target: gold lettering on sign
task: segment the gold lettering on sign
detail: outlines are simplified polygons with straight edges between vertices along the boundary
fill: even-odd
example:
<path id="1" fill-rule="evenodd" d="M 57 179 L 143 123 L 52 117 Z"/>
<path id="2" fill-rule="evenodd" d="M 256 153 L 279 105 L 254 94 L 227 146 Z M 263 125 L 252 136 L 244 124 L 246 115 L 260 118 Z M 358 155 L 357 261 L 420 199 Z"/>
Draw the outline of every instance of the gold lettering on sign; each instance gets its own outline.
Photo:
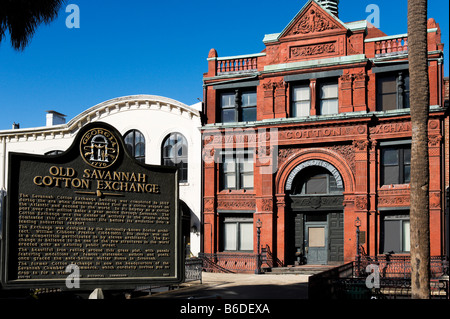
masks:
<path id="1" fill-rule="evenodd" d="M 97 191 L 113 191 L 139 193 L 149 193 L 160 194 L 160 186 L 157 184 L 148 183 L 148 175 L 141 173 L 98 170 L 85 169 L 79 179 L 78 172 L 72 168 L 52 166 L 49 170 L 49 175 L 43 176 L 35 176 L 32 181 L 35 185 L 43 187 L 54 187 L 89 190 L 93 184 L 97 187 Z M 92 183 L 93 179 L 97 182 Z"/>

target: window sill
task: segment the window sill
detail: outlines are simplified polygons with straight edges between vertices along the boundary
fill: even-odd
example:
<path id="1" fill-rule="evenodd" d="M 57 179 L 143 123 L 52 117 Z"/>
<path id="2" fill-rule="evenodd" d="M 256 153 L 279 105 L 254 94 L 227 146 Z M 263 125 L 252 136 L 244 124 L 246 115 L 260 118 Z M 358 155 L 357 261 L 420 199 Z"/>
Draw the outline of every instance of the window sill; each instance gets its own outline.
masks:
<path id="1" fill-rule="evenodd" d="M 243 194 L 254 195 L 255 193 L 254 189 L 225 189 L 218 192 L 219 195 L 226 194 Z"/>
<path id="2" fill-rule="evenodd" d="M 189 182 L 179 182 L 179 186 L 189 186 Z"/>
<path id="3" fill-rule="evenodd" d="M 406 184 L 395 184 L 383 185 L 379 187 L 379 190 L 389 190 L 406 189 L 410 189 L 410 184 L 408 183 Z"/>
<path id="4" fill-rule="evenodd" d="M 210 124 L 204 125 L 206 126 L 223 128 L 239 126 L 245 126 L 243 127 L 254 125 L 259 121 L 254 120 L 256 121 L 242 121 L 232 122 L 228 122 L 222 123 L 224 122 L 218 122 Z"/>

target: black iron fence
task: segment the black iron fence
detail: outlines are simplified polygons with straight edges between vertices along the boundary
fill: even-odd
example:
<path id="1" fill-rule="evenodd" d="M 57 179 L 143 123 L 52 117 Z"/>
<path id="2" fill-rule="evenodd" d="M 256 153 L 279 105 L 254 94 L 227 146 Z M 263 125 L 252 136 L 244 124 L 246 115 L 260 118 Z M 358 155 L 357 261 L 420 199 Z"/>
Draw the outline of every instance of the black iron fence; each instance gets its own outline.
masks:
<path id="1" fill-rule="evenodd" d="M 411 279 L 395 278 L 380 278 L 379 286 L 370 288 L 365 279 L 359 278 L 339 278 L 341 279 L 332 280 L 333 290 L 333 298 L 336 299 L 411 299 Z M 432 279 L 430 282 L 430 286 L 431 290 L 430 295 L 430 299 L 449 299 L 449 283 L 448 279 Z"/>
<path id="2" fill-rule="evenodd" d="M 388 254 L 384 256 L 370 257 L 366 256 L 363 258 L 332 269 L 322 273 L 314 275 L 309 278 L 309 299 L 411 299 L 411 273 L 410 260 L 409 256 L 393 256 Z M 449 281 L 448 277 L 449 267 L 448 259 L 445 257 L 438 256 L 432 257 L 430 262 L 431 274 L 430 286 L 431 290 L 430 298 L 435 299 L 449 299 Z"/>
<path id="3" fill-rule="evenodd" d="M 203 261 L 201 258 L 190 258 L 185 260 L 185 282 L 200 281 L 201 284 L 202 282 Z"/>
<path id="4" fill-rule="evenodd" d="M 386 254 L 375 257 L 363 256 L 360 260 L 356 260 L 355 267 L 355 276 L 361 275 L 364 276 L 367 272 L 366 270 L 369 265 L 376 265 L 380 274 L 380 278 L 410 278 L 411 274 L 411 267 L 410 256 Z M 449 262 L 446 256 L 430 256 L 430 266 L 431 278 L 439 278 L 442 276 L 449 274 Z"/>
<path id="5" fill-rule="evenodd" d="M 308 299 L 336 299 L 340 295 L 339 293 L 340 287 L 336 287 L 336 281 L 354 277 L 354 262 L 350 262 L 345 264 L 320 273 L 313 275 L 309 277 L 308 290 Z"/>
<path id="6" fill-rule="evenodd" d="M 185 278 L 183 283 L 193 282 L 194 281 L 198 281 L 202 282 L 203 260 L 201 258 L 193 257 L 191 258 L 186 258 L 185 263 Z M 145 285 L 139 286 L 135 288 L 134 293 L 146 293 L 151 294 L 157 292 L 168 291 L 177 289 L 181 286 L 177 284 L 175 285 L 167 285 L 163 284 L 159 285 Z"/>

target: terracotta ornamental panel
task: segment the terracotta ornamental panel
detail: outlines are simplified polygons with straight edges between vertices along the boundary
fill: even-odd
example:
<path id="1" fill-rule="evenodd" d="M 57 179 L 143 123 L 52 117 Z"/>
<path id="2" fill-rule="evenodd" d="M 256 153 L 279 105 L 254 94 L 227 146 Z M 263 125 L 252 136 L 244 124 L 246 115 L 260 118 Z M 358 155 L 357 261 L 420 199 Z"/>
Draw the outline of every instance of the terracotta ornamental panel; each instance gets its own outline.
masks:
<path id="1" fill-rule="evenodd" d="M 349 166 L 354 175 L 356 171 L 355 162 L 355 149 L 352 145 L 348 145 L 342 144 L 344 145 L 337 145 L 330 147 L 326 147 L 326 149 L 330 150 L 337 153 L 344 158 L 346 162 Z M 284 149 L 279 149 L 278 154 L 278 163 L 280 166 L 284 164 L 284 162 L 290 158 L 295 157 L 304 149 L 302 148 L 282 148 Z"/>
<path id="2" fill-rule="evenodd" d="M 291 46 L 289 51 L 291 60 L 297 60 L 311 58 L 325 57 L 330 56 L 334 56 L 343 51 L 343 43 L 336 41 L 330 41 L 330 42 L 314 44 L 306 44 Z"/>
<path id="3" fill-rule="evenodd" d="M 219 210 L 228 210 L 249 211 L 254 211 L 256 208 L 256 203 L 253 195 L 227 195 L 223 194 L 223 196 L 218 195 L 218 199 L 217 208 Z"/>
<path id="4" fill-rule="evenodd" d="M 343 26 L 330 15 L 314 3 L 311 3 L 309 7 L 305 8 L 301 14 L 297 18 L 289 29 L 287 30 L 285 34 L 287 37 L 296 36 L 305 36 L 317 34 L 321 34 L 325 33 L 329 31 L 334 31 L 338 30 L 343 29 Z"/>
<path id="5" fill-rule="evenodd" d="M 405 186 L 405 187 L 397 189 L 385 189 L 379 190 L 378 205 L 380 207 L 408 207 L 410 204 L 410 188 Z"/>

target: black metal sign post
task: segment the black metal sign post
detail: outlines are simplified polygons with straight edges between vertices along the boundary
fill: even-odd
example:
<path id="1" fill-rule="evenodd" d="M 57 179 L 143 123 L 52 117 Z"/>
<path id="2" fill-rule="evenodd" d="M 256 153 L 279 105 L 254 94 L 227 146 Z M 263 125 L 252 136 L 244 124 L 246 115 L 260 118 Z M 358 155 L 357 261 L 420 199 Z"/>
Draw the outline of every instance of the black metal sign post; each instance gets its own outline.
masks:
<path id="1" fill-rule="evenodd" d="M 50 156 L 40 156 L 14 153 L 9 156 L 9 176 L 7 200 L 7 208 L 3 218 L 3 233 L 1 267 L 1 280 L 4 288 L 52 288 L 89 290 L 94 288 L 113 289 L 127 289 L 142 285 L 159 284 L 177 284 L 184 280 L 184 257 L 181 232 L 181 215 L 178 208 L 178 181 L 176 168 L 141 164 L 129 155 L 119 133 L 110 125 L 103 123 L 92 123 L 81 128 L 69 150 L 60 155 Z"/>
<path id="2" fill-rule="evenodd" d="M 2 225 L 3 215 L 5 211 L 6 196 L 6 192 L 4 190 L 0 190 L 0 243 L 2 239 Z M 1 252 L 1 248 L 0 246 L 0 250 Z"/>

